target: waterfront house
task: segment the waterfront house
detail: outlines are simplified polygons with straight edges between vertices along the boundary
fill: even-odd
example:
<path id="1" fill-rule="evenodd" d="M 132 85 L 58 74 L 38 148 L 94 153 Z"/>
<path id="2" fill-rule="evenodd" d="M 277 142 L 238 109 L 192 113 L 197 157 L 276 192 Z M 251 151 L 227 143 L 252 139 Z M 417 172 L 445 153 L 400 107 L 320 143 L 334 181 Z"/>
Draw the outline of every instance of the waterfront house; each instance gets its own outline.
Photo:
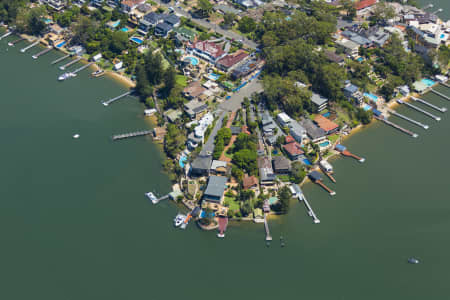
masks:
<path id="1" fill-rule="evenodd" d="M 226 72 L 230 71 L 245 59 L 249 56 L 248 55 L 244 50 L 241 49 L 232 54 L 229 54 L 217 61 L 216 67 Z"/>
<path id="2" fill-rule="evenodd" d="M 158 111 L 154 108 L 150 108 L 152 109 L 145 109 L 144 111 L 144 115 L 147 116 L 151 116 L 157 112 Z"/>
<path id="3" fill-rule="evenodd" d="M 169 122 L 174 123 L 175 123 L 177 119 L 178 119 L 182 116 L 182 112 L 179 110 L 170 109 L 163 113 Z"/>
<path id="4" fill-rule="evenodd" d="M 220 204 L 222 203 L 225 189 L 226 189 L 227 177 L 219 176 L 209 176 L 207 187 L 203 195 L 203 201 Z"/>
<path id="5" fill-rule="evenodd" d="M 297 160 L 300 156 L 304 154 L 304 152 L 301 146 L 301 145 L 296 142 L 291 142 L 293 143 L 289 143 L 282 146 L 284 150 L 287 154 L 291 160 Z"/>
<path id="6" fill-rule="evenodd" d="M 208 106 L 208 104 L 203 102 L 199 102 L 198 100 L 191 100 L 191 101 L 184 104 L 184 109 L 186 113 L 191 119 L 199 117 L 200 115 L 201 114 L 207 110 Z"/>
<path id="7" fill-rule="evenodd" d="M 294 120 L 291 120 L 290 124 L 289 122 L 289 132 L 292 138 L 299 143 L 302 144 L 304 139 L 307 136 L 305 128 L 298 123 L 298 122 Z"/>
<path id="8" fill-rule="evenodd" d="M 140 5 L 145 3 L 147 1 L 145 0 L 122 0 L 121 3 L 121 8 L 123 13 L 129 14 Z"/>
<path id="9" fill-rule="evenodd" d="M 183 95 L 188 99 L 193 99 L 198 97 L 206 91 L 206 90 L 202 85 L 200 81 L 195 81 L 191 83 L 188 86 L 183 89 Z"/>
<path id="10" fill-rule="evenodd" d="M 253 189 L 251 190 L 257 189 L 258 185 L 258 179 L 254 176 L 249 176 L 248 174 L 244 174 L 243 182 L 243 186 L 244 190 Z"/>
<path id="11" fill-rule="evenodd" d="M 304 118 L 299 122 L 305 129 L 309 138 L 310 138 L 313 143 L 317 143 L 326 139 L 326 134 L 324 130 L 320 128 L 315 124 L 314 125 L 313 121 L 308 118 Z"/>
<path id="12" fill-rule="evenodd" d="M 335 132 L 339 129 L 339 125 L 333 122 L 327 118 L 319 114 L 315 116 L 314 120 L 316 123 L 326 134 L 327 135 L 331 134 Z"/>
<path id="13" fill-rule="evenodd" d="M 264 157 L 258 157 L 257 160 L 259 170 L 260 180 L 260 184 L 263 185 L 272 185 L 276 179 L 276 177 L 273 170 L 271 162 L 266 156 L 262 156 Z"/>
<path id="14" fill-rule="evenodd" d="M 103 54 L 99 53 L 97 54 L 92 57 L 92 61 L 97 62 L 98 62 L 102 59 L 102 55 Z"/>
<path id="15" fill-rule="evenodd" d="M 226 175 L 228 163 L 226 161 L 214 160 L 213 159 L 210 169 L 210 174 L 221 175 Z"/>
<path id="16" fill-rule="evenodd" d="M 213 64 L 217 64 L 215 63 L 227 54 L 224 50 L 223 50 L 221 46 L 213 42 L 209 41 L 205 40 L 207 41 L 199 41 L 191 43 L 188 43 L 187 48 L 187 50 L 192 52 L 195 55 Z"/>
<path id="17" fill-rule="evenodd" d="M 363 95 L 357 86 L 352 84 L 349 81 L 343 89 L 344 95 L 349 101 L 354 103 L 355 105 L 359 106 L 363 103 L 364 99 L 364 97 Z"/>
<path id="18" fill-rule="evenodd" d="M 283 156 L 275 156 L 273 159 L 273 169 L 276 174 L 289 174 L 291 171 L 291 161 L 286 158 Z"/>
<path id="19" fill-rule="evenodd" d="M 61 35 L 64 31 L 64 29 L 60 26 L 57 24 L 55 23 L 49 26 L 50 32 L 55 34 L 57 35 Z"/>
<path id="20" fill-rule="evenodd" d="M 212 159 L 211 155 L 201 155 L 200 153 L 200 155 L 196 157 L 190 166 L 191 166 L 190 172 L 192 176 L 204 176 L 209 174 L 210 166 L 211 168 Z"/>
<path id="21" fill-rule="evenodd" d="M 154 139 L 159 140 L 163 140 L 167 132 L 165 127 L 156 127 L 153 129 L 153 133 Z"/>
<path id="22" fill-rule="evenodd" d="M 314 107 L 317 112 L 320 112 L 326 108 L 328 103 L 328 99 L 318 94 L 313 92 L 312 94 L 311 101 Z"/>

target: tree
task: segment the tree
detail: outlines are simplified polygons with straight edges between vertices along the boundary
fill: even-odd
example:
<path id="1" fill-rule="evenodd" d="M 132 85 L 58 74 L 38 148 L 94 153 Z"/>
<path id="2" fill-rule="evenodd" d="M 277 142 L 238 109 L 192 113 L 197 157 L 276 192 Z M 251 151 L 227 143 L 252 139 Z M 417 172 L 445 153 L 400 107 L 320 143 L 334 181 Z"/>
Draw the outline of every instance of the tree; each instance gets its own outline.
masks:
<path id="1" fill-rule="evenodd" d="M 236 18 L 236 15 L 232 13 L 225 13 L 223 17 L 223 24 L 227 27 L 232 26 Z"/>
<path id="2" fill-rule="evenodd" d="M 297 184 L 301 183 L 306 175 L 306 171 L 304 166 L 302 163 L 298 162 L 294 162 L 291 166 L 291 170 L 290 181 Z"/>
<path id="3" fill-rule="evenodd" d="M 395 17 L 395 11 L 392 6 L 383 1 L 381 1 L 376 4 L 374 9 L 372 11 L 372 16 L 371 18 L 373 22 L 378 23 L 385 23 L 386 21 Z"/>
<path id="4" fill-rule="evenodd" d="M 175 87 L 176 83 L 176 71 L 173 66 L 169 66 L 164 72 L 163 70 L 163 77 L 164 87 L 160 90 L 162 97 L 166 98 L 167 97 L 169 96 L 173 88 Z"/>
<path id="5" fill-rule="evenodd" d="M 352 20 L 356 17 L 356 10 L 353 1 L 349 0 L 343 0 L 339 3 L 343 6 L 341 7 L 346 11 L 346 15 L 347 19 Z"/>
<path id="6" fill-rule="evenodd" d="M 365 111 L 364 109 L 360 108 L 358 108 L 357 111 L 356 116 L 359 121 L 365 125 L 370 123 L 372 118 L 372 114 L 373 114 L 371 110 Z"/>
<path id="7" fill-rule="evenodd" d="M 245 16 L 240 19 L 238 28 L 242 33 L 246 33 L 253 32 L 256 28 L 256 22 L 251 18 L 247 16 Z"/>
<path id="8" fill-rule="evenodd" d="M 232 134 L 231 129 L 227 127 L 223 127 L 225 128 L 222 128 L 217 132 L 216 139 L 222 139 L 224 143 L 224 145 L 228 145 L 230 142 Z"/>
<path id="9" fill-rule="evenodd" d="M 198 12 L 202 15 L 200 16 L 205 17 L 209 16 L 210 12 L 211 12 L 213 7 L 211 3 L 207 0 L 198 0 L 197 5 L 198 3 L 198 8 L 197 6 Z"/>
<path id="10" fill-rule="evenodd" d="M 239 151 L 235 153 L 234 153 L 232 161 L 237 167 L 242 169 L 246 171 L 247 173 L 251 174 L 255 174 L 257 169 L 257 166 L 256 162 L 257 156 L 256 152 L 249 149 L 243 149 Z"/>
<path id="11" fill-rule="evenodd" d="M 127 33 L 126 33 L 122 31 L 117 31 L 112 33 L 111 40 L 109 46 L 110 51 L 117 55 L 122 53 L 125 49 L 127 49 L 129 42 Z"/>
<path id="12" fill-rule="evenodd" d="M 292 194 L 290 190 L 287 186 L 283 186 L 278 192 L 278 197 L 279 201 L 273 206 L 273 209 L 278 212 L 285 214 L 289 211 L 290 203 L 291 197 L 292 199 Z"/>
<path id="13" fill-rule="evenodd" d="M 178 153 L 182 150 L 183 150 L 186 139 L 185 135 L 181 131 L 176 125 L 172 124 L 168 124 L 167 127 L 167 133 L 165 137 L 164 144 L 164 149 L 167 155 L 171 158 L 175 158 Z"/>

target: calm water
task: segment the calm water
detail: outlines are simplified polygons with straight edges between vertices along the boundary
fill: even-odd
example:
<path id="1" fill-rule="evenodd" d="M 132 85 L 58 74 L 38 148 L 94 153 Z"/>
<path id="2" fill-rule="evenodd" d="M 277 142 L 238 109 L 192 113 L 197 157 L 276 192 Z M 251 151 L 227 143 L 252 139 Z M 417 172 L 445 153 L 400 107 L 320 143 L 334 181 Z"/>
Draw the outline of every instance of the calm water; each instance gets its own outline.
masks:
<path id="1" fill-rule="evenodd" d="M 113 143 L 109 138 L 110 134 L 150 127 L 142 117 L 143 108 L 133 98 L 117 102 L 106 109 L 98 101 L 122 92 L 124 88 L 106 78 L 90 79 L 86 70 L 77 77 L 61 84 L 55 80 L 59 70 L 49 64 L 57 55 L 53 52 L 34 61 L 30 57 L 37 49 L 21 54 L 19 45 L 6 51 L 6 41 L 0 41 L 0 86 L 2 93 L 0 107 L 2 143 L 0 149 L 1 164 L 0 173 L 0 266 L 0 299 L 43 299 L 47 300 L 78 299 L 205 299 L 418 299 L 447 299 L 450 291 L 448 280 L 450 241 L 450 187 L 448 183 L 450 113 L 444 114 L 440 123 L 404 108 L 398 110 L 432 126 L 428 131 L 405 124 L 421 135 L 415 140 L 378 122 L 345 142 L 351 151 L 366 157 L 366 163 L 360 164 L 350 158 L 333 161 L 338 182 L 333 188 L 337 191 L 336 197 L 330 197 L 316 185 L 310 184 L 303 188 L 322 224 L 313 224 L 303 205 L 293 201 L 289 216 L 270 221 L 274 242 L 267 248 L 264 241 L 264 230 L 262 224 L 231 224 L 224 240 L 216 239 L 215 233 L 199 231 L 192 223 L 185 231 L 174 229 L 170 222 L 176 213 L 176 207 L 167 202 L 154 206 L 145 201 L 144 192 L 155 189 L 162 194 L 169 190 L 170 184 L 160 170 L 158 150 L 145 137 Z M 405 263 L 409 256 L 417 256 L 422 262 L 419 266 Z M 449 102 L 430 95 L 426 99 L 450 107 Z M 278 239 L 282 234 L 287 246 L 281 249 Z M 78 141 L 70 137 L 75 133 L 82 134 Z M 448 94 L 450 89 L 440 88 Z"/>

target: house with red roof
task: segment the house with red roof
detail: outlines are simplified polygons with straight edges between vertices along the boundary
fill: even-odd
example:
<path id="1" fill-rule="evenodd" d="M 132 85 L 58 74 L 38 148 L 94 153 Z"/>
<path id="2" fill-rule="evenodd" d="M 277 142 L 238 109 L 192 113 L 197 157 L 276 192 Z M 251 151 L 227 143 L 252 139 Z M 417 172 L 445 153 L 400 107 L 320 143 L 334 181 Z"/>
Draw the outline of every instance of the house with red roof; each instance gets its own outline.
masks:
<path id="1" fill-rule="evenodd" d="M 372 6 L 377 3 L 377 0 L 362 0 L 355 3 L 355 9 L 358 10 L 358 11 L 369 7 Z"/>
<path id="2" fill-rule="evenodd" d="M 333 122 L 327 118 L 319 114 L 315 116 L 314 121 L 320 128 L 324 130 L 327 135 L 331 134 L 335 132 L 339 129 L 339 125 Z"/>
<path id="3" fill-rule="evenodd" d="M 293 142 L 283 145 L 283 148 L 288 155 L 291 160 L 297 160 L 304 152 L 301 147 L 301 145 L 296 142 Z"/>
<path id="4" fill-rule="evenodd" d="M 192 52 L 195 55 L 215 65 L 217 61 L 224 57 L 227 53 L 222 48 L 222 46 L 210 41 L 195 41 L 197 42 L 189 43 L 187 46 L 187 50 Z"/>
<path id="5" fill-rule="evenodd" d="M 229 54 L 218 60 L 216 66 L 220 69 L 226 72 L 230 71 L 231 70 L 238 64 L 248 57 L 247 53 L 241 49 L 235 52 L 236 53 Z"/>

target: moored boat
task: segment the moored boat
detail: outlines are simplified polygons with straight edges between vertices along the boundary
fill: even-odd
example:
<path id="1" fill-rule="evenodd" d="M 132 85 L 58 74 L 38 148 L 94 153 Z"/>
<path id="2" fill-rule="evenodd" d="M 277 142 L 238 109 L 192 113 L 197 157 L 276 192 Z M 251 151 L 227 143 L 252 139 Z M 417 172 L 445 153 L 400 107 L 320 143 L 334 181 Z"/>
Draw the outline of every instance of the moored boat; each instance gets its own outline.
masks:
<path id="1" fill-rule="evenodd" d="M 186 219 L 186 215 L 179 213 L 179 215 L 178 213 L 174 219 L 174 225 L 175 227 L 179 227 L 185 220 Z"/>
<path id="2" fill-rule="evenodd" d="M 71 72 L 67 72 L 63 74 L 58 77 L 58 81 L 63 81 L 65 80 L 76 76 L 76 74 Z"/>
<path id="3" fill-rule="evenodd" d="M 93 77 L 99 77 L 105 74 L 105 71 L 103 69 L 99 69 L 95 71 L 91 74 Z"/>
<path id="4" fill-rule="evenodd" d="M 158 199 L 157 198 L 152 192 L 149 192 L 145 194 L 152 202 L 154 204 L 158 203 Z"/>

